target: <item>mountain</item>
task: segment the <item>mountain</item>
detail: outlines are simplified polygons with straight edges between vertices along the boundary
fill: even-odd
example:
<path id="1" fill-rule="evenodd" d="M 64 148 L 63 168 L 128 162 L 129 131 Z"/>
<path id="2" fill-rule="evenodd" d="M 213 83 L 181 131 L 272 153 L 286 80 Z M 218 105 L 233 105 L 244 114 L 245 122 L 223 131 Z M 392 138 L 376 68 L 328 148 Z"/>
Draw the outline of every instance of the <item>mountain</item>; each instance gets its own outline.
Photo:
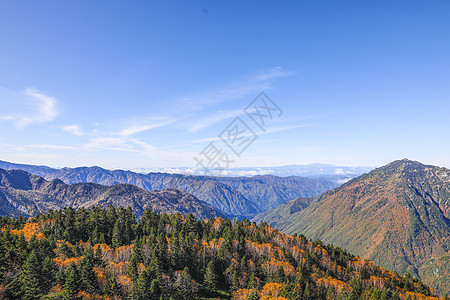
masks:
<path id="1" fill-rule="evenodd" d="M 342 180 L 359 176 L 372 170 L 374 168 L 368 167 L 360 167 L 338 166 L 329 164 L 325 164 L 313 163 L 315 164 L 299 165 L 291 165 L 268 167 L 248 167 L 230 168 L 221 172 L 228 177 L 234 177 L 262 175 L 270 175 L 286 177 L 287 176 L 299 176 L 312 178 L 323 177 L 332 178 L 335 180 Z M 204 170 L 200 168 L 189 168 L 186 167 L 182 168 L 144 168 L 134 169 L 133 171 L 140 173 L 160 172 L 167 173 L 173 173 L 191 175 L 200 175 L 204 174 Z"/>
<path id="2" fill-rule="evenodd" d="M 147 191 L 129 184 L 119 184 L 108 186 L 91 183 L 81 183 L 69 185 L 58 179 L 47 181 L 41 177 L 21 170 L 7 170 L 0 169 L 0 215 L 17 216 L 32 216 L 50 209 L 57 209 L 69 206 L 76 208 L 82 207 L 103 206 L 112 205 L 116 207 L 123 206 L 131 207 L 136 216 L 140 216 L 146 207 L 158 212 L 187 214 L 192 213 L 197 217 L 203 219 L 213 217 L 224 217 L 224 214 L 186 192 L 170 188 L 159 191 Z"/>
<path id="3" fill-rule="evenodd" d="M 326 192 L 317 198 L 309 199 L 297 199 L 255 217 L 255 221 L 265 221 L 288 233 L 301 233 L 312 239 L 319 239 L 327 243 L 333 243 L 384 267 L 396 270 L 402 273 L 409 272 L 420 277 L 440 291 L 450 291 L 450 219 L 450 170 L 403 159 L 389 164 L 352 180 L 333 190 Z"/>
<path id="4" fill-rule="evenodd" d="M 225 213 L 236 217 L 251 217 L 263 211 L 273 208 L 290 200 L 300 197 L 309 197 L 316 196 L 339 185 L 335 178 L 306 178 L 297 176 L 281 177 L 270 175 L 262 175 L 250 177 L 222 177 L 200 176 L 160 173 L 152 173 L 144 174 L 121 170 L 108 170 L 98 167 L 87 167 L 55 169 L 43 166 L 16 164 L 0 161 L 0 168 L 9 169 L 20 169 L 43 177 L 47 180 L 59 179 L 68 184 L 93 182 L 104 185 L 112 185 L 120 183 L 126 183 L 135 185 L 149 191 L 157 189 L 173 188 L 183 190 L 206 202 Z"/>

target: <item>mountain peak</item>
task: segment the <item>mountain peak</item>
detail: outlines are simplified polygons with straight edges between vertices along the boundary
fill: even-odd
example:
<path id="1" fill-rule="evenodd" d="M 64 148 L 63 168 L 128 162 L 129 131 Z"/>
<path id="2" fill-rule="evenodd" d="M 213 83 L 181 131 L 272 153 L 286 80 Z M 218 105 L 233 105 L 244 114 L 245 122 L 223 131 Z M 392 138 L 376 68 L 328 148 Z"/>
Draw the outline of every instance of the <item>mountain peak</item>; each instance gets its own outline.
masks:
<path id="1" fill-rule="evenodd" d="M 434 272 L 440 266 L 432 264 L 434 269 L 430 271 L 430 263 L 435 259 L 448 266 L 450 262 L 448 252 L 450 248 L 450 170 L 402 158 L 352 180 L 329 192 L 322 194 L 317 201 L 306 207 L 304 200 L 296 200 L 265 214 L 261 220 L 272 220 L 277 225 L 277 229 L 290 233 L 300 233 L 313 239 L 319 239 L 326 243 L 331 243 L 371 260 L 384 267 L 394 269 L 401 273 L 411 272 L 415 276 L 420 277 L 429 283 L 436 283 L 440 280 Z M 449 282 L 436 287 L 446 291 L 450 288 Z"/>

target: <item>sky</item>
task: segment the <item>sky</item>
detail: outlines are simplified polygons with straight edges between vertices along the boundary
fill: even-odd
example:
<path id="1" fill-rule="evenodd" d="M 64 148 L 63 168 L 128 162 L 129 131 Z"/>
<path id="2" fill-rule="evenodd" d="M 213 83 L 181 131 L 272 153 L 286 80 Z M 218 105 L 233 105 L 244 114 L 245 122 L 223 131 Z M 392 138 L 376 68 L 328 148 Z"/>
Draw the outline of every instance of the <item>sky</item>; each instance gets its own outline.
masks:
<path id="1" fill-rule="evenodd" d="M 407 158 L 450 168 L 450 5 L 449 1 L 102 1 L 0 1 L 0 160 L 57 167 L 98 166 L 113 169 L 221 166 L 234 167 L 276 166 L 294 164 L 325 163 L 350 166 L 380 166 L 397 159 Z"/>

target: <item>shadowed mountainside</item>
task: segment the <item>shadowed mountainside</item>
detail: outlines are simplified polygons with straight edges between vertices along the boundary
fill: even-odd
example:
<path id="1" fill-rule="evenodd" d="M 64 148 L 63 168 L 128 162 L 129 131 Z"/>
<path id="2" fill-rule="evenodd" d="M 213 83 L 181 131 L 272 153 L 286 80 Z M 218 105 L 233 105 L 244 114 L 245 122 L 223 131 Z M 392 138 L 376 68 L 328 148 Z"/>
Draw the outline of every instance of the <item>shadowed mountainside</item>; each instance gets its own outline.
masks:
<path id="1" fill-rule="evenodd" d="M 201 219 L 213 217 L 224 217 L 224 214 L 190 194 L 186 192 L 170 188 L 159 191 L 147 191 L 129 184 L 118 184 L 111 186 L 107 186 L 91 183 L 66 184 L 58 179 L 47 181 L 41 177 L 21 170 L 7 170 L 0 169 L 0 215 L 17 216 L 32 216 L 50 209 L 57 209 L 71 206 L 75 208 L 112 205 L 116 207 L 123 206 L 131 207 L 136 216 L 140 216 L 146 207 L 161 213 L 180 213 L 184 215 L 191 213 Z"/>

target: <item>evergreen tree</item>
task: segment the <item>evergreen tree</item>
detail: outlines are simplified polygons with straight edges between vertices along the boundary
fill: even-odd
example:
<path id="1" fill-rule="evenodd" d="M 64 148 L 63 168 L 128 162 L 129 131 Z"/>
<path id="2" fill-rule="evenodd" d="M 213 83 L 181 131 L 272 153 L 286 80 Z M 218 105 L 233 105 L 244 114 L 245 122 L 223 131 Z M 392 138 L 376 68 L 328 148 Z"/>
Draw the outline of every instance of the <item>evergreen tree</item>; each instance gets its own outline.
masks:
<path id="1" fill-rule="evenodd" d="M 121 220 L 117 219 L 114 225 L 114 227 L 112 233 L 112 246 L 113 248 L 117 248 L 121 246 L 123 242 L 122 239 L 122 234 L 121 230 L 120 221 Z"/>
<path id="2" fill-rule="evenodd" d="M 284 270 L 282 266 L 279 266 L 277 270 L 275 278 L 276 282 L 281 283 L 285 282 L 286 278 L 285 279 L 285 274 Z"/>
<path id="3" fill-rule="evenodd" d="M 257 288 L 255 275 L 253 271 L 252 273 L 249 280 L 247 287 L 249 289 L 253 289 Z"/>
<path id="4" fill-rule="evenodd" d="M 307 283 L 304 290 L 303 295 L 303 299 L 307 300 L 311 300 L 313 299 L 313 295 L 311 287 L 309 283 Z"/>
<path id="5" fill-rule="evenodd" d="M 76 264 L 72 262 L 69 267 L 66 273 L 66 280 L 64 286 L 64 288 L 70 299 L 77 299 L 77 295 L 80 288 L 80 278 L 78 270 Z"/>
<path id="6" fill-rule="evenodd" d="M 352 290 L 349 295 L 348 294 L 347 300 L 358 300 L 359 298 L 357 292 L 354 290 Z"/>
<path id="7" fill-rule="evenodd" d="M 134 255 L 133 253 L 132 255 L 129 262 L 127 270 L 127 274 L 133 281 L 134 283 L 138 278 L 139 274 L 138 273 L 138 264 Z"/>
<path id="8" fill-rule="evenodd" d="M 153 279 L 150 285 L 150 289 L 146 299 L 153 300 L 157 300 L 162 296 L 161 293 L 160 283 L 158 279 Z"/>
<path id="9" fill-rule="evenodd" d="M 217 275 L 215 272 L 214 264 L 213 261 L 210 261 L 207 266 L 205 271 L 204 278 L 204 284 L 206 289 L 211 292 L 212 290 L 213 292 L 216 288 L 217 280 Z"/>
<path id="10" fill-rule="evenodd" d="M 177 292 L 178 298 L 181 300 L 193 300 L 198 298 L 198 291 L 197 284 L 192 279 L 189 273 L 189 269 L 186 267 L 181 273 L 175 283 L 175 287 Z"/>
<path id="11" fill-rule="evenodd" d="M 22 285 L 22 291 L 23 299 L 28 300 L 32 300 L 39 299 L 46 291 L 43 290 L 43 280 L 41 272 L 41 265 L 40 260 L 35 250 L 32 250 L 27 258 L 25 263 L 20 277 L 20 281 Z"/>
<path id="12" fill-rule="evenodd" d="M 92 293 L 98 290 L 98 284 L 97 277 L 94 271 L 93 270 L 94 265 L 93 263 L 94 257 L 93 259 L 92 251 L 91 247 L 89 247 L 91 250 L 86 250 L 87 253 L 85 255 L 80 262 L 79 270 L 81 283 L 81 289 L 86 291 L 90 293 Z"/>
<path id="13" fill-rule="evenodd" d="M 252 289 L 248 297 L 247 296 L 247 300 L 259 300 L 260 298 L 259 294 L 256 289 Z"/>
<path id="14" fill-rule="evenodd" d="M 65 282 L 65 272 L 63 268 L 60 268 L 56 274 L 55 278 L 56 282 L 56 284 L 58 284 L 62 286 L 64 286 Z"/>

